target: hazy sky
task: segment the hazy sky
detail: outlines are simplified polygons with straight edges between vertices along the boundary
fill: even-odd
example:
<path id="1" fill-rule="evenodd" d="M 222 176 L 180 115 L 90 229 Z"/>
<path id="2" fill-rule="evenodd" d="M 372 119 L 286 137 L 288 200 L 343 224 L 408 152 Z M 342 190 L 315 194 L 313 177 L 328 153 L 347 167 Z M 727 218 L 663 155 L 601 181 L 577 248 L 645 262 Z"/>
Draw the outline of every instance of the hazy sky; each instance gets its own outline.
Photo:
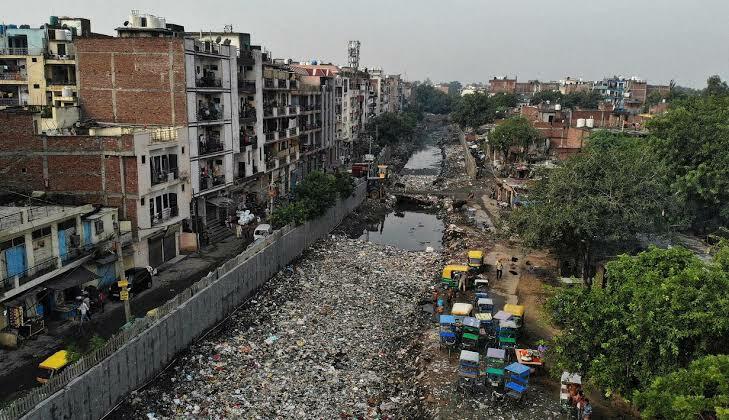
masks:
<path id="1" fill-rule="evenodd" d="M 430 78 L 435 81 L 485 81 L 496 75 L 517 75 L 519 79 L 555 80 L 568 76 L 595 79 L 610 75 L 637 76 L 653 82 L 667 82 L 672 79 L 683 85 L 701 88 L 710 74 L 729 76 L 729 49 L 727 45 L 729 0 L 518 0 L 372 0 L 362 1 L 340 0 L 113 0 L 32 0 L 16 1 L 2 0 L 0 20 L 8 23 L 40 25 L 51 15 L 83 16 L 92 19 L 92 31 L 110 34 L 127 19 L 131 9 L 166 17 L 167 21 L 184 25 L 187 30 L 221 30 L 225 24 L 232 24 L 235 31 L 250 32 L 254 43 L 270 49 L 275 57 L 305 60 L 317 59 L 346 65 L 348 39 L 361 40 L 361 64 L 368 67 L 381 66 L 387 73 L 403 73 L 411 80 Z"/>

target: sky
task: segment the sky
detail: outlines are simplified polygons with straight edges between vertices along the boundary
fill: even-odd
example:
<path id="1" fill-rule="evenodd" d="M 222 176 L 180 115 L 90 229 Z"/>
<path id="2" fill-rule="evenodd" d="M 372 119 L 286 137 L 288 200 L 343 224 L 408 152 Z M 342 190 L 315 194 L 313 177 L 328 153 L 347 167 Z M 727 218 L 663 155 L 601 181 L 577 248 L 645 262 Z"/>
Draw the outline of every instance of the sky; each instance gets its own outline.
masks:
<path id="1" fill-rule="evenodd" d="M 164 17 L 170 22 L 184 25 L 187 31 L 218 30 L 231 23 L 235 31 L 251 33 L 253 43 L 267 48 L 276 57 L 306 61 L 315 59 L 345 65 L 347 58 L 347 41 L 361 40 L 361 66 L 382 67 L 386 73 L 405 75 L 408 80 L 484 82 L 495 76 L 515 76 L 520 80 L 558 80 L 567 76 L 592 80 L 614 75 L 643 78 L 652 83 L 667 83 L 674 79 L 682 86 L 703 87 L 708 76 L 718 74 L 724 79 L 729 77 L 728 17 L 729 0 L 518 0 L 372 0 L 362 1 L 340 0 L 115 0 L 25 0 L 17 3 L 4 0 L 0 15 L 1 22 L 39 26 L 52 15 L 89 17 L 93 31 L 113 35 L 114 29 L 127 20 L 131 9 Z"/>

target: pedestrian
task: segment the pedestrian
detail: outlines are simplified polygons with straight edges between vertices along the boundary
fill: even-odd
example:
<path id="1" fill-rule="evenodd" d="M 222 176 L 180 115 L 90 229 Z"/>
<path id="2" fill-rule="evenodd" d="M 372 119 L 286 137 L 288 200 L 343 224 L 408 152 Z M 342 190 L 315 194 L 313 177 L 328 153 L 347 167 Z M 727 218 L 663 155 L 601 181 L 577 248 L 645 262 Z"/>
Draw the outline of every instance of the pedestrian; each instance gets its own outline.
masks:
<path id="1" fill-rule="evenodd" d="M 583 409 L 582 420 L 590 420 L 593 409 L 589 399 L 588 398 L 584 398 L 583 403 Z"/>
<path id="2" fill-rule="evenodd" d="M 89 321 L 90 319 L 92 314 L 91 313 L 91 302 L 87 292 L 84 292 L 83 304 L 85 304 L 87 313 L 87 317 Z"/>
<path id="3" fill-rule="evenodd" d="M 84 299 L 81 303 L 78 308 L 78 309 L 80 316 L 80 318 L 79 329 L 83 332 L 84 327 L 83 327 L 85 323 L 90 321 L 88 314 L 89 308 L 89 307 Z"/>
<path id="4" fill-rule="evenodd" d="M 236 236 L 237 238 L 241 238 L 242 236 L 242 226 L 239 224 L 237 223 L 235 224 L 236 228 Z"/>
<path id="5" fill-rule="evenodd" d="M 503 265 L 501 261 L 501 259 L 497 259 L 496 264 L 495 262 L 496 274 L 496 279 L 499 280 L 502 278 L 503 272 Z"/>

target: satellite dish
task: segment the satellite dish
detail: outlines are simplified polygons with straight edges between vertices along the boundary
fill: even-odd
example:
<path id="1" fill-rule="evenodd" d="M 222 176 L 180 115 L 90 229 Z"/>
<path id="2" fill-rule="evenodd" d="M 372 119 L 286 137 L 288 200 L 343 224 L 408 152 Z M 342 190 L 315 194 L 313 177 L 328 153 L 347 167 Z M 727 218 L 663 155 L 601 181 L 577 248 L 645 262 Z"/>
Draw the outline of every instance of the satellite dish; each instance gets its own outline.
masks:
<path id="1" fill-rule="evenodd" d="M 230 39 L 226 39 L 223 41 L 223 45 L 229 45 L 231 44 L 231 40 Z"/>
<path id="2" fill-rule="evenodd" d="M 220 43 L 222 38 L 220 37 L 222 36 L 219 36 L 217 37 L 215 42 L 219 44 Z"/>
<path id="3" fill-rule="evenodd" d="M 123 26 L 126 26 L 124 27 L 128 26 L 129 22 L 130 21 L 124 21 Z"/>

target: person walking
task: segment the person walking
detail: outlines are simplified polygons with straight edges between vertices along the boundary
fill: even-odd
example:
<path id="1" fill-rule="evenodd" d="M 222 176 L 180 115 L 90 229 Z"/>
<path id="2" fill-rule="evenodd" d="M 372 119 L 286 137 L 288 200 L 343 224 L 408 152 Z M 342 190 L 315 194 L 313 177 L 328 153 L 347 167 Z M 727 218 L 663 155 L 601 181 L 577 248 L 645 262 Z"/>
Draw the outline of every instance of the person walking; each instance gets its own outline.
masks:
<path id="1" fill-rule="evenodd" d="M 106 296 L 104 292 L 100 290 L 99 291 L 98 298 L 100 309 L 101 307 L 101 312 L 103 313 L 105 312 Z"/>
<path id="2" fill-rule="evenodd" d="M 82 333 L 84 332 L 84 324 L 90 321 L 88 314 L 89 310 L 89 307 L 84 299 L 81 303 L 78 308 L 78 310 L 80 315 L 80 319 L 79 328 Z"/>
<path id="3" fill-rule="evenodd" d="M 496 274 L 496 279 L 499 280 L 502 278 L 503 274 L 503 265 L 501 261 L 501 259 L 497 259 L 496 264 L 495 262 Z"/>

